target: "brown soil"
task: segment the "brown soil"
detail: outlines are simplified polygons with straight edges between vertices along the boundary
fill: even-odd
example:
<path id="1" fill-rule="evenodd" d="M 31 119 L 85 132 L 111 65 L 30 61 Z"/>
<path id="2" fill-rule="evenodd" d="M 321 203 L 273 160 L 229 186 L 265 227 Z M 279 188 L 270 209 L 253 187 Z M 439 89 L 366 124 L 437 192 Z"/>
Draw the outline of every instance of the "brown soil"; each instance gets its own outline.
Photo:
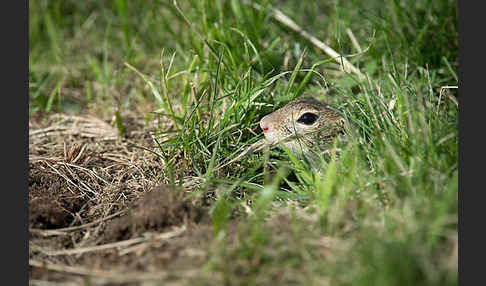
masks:
<path id="1" fill-rule="evenodd" d="M 54 116 L 29 123 L 29 230 L 29 279 L 34 280 L 56 281 L 68 285 L 72 283 L 98 285 L 140 285 L 151 281 L 160 283 L 193 284 L 201 271 L 197 271 L 207 262 L 206 251 L 210 246 L 213 232 L 207 208 L 201 206 L 201 200 L 191 194 L 190 190 L 168 187 L 160 158 L 138 146 L 157 151 L 150 137 L 153 127 L 144 125 L 144 118 L 128 117 L 125 121 L 125 133 L 123 137 L 118 136 L 116 130 L 107 122 L 92 118 Z"/>
<path id="2" fill-rule="evenodd" d="M 72 222 L 74 218 L 73 214 L 77 213 L 87 201 L 83 198 L 69 192 L 65 187 L 62 178 L 49 173 L 44 173 L 37 168 L 30 166 L 29 171 L 29 225 L 31 228 L 52 229 L 66 227 Z"/>
<path id="3" fill-rule="evenodd" d="M 194 206 L 182 190 L 177 191 L 165 185 L 162 185 L 149 192 L 144 194 L 141 198 L 135 201 L 129 210 L 128 215 L 115 219 L 108 225 L 105 238 L 106 242 L 128 239 L 148 231 L 163 231 L 167 229 L 171 226 L 176 226 L 184 224 L 200 223 L 204 218 L 208 218 L 206 210 Z"/>

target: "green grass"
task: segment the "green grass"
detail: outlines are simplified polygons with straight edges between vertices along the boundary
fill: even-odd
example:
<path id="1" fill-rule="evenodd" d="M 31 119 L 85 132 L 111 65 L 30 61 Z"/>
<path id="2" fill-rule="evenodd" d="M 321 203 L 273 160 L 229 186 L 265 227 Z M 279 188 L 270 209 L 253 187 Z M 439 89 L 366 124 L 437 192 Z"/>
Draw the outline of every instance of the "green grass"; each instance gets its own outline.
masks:
<path id="1" fill-rule="evenodd" d="M 178 1 L 182 13 L 169 1 L 38 1 L 29 3 L 29 62 L 30 114 L 77 110 L 86 106 L 106 116 L 142 104 L 153 104 L 155 112 L 172 123 L 173 130 L 160 130 L 159 146 L 156 150 L 167 164 L 167 172 L 161 176 L 182 182 L 188 175 L 202 178 L 197 191 L 221 190 L 211 204 L 215 237 L 206 270 L 220 272 L 226 281 L 236 284 L 253 285 L 271 282 L 283 275 L 285 281 L 316 284 L 326 281 L 333 285 L 457 285 L 457 263 L 452 267 L 448 264 L 453 236 L 457 235 L 458 147 L 458 113 L 455 90 L 446 90 L 439 102 L 441 86 L 457 86 L 458 46 L 456 1 L 307 1 L 261 1 L 264 10 L 257 10 L 241 1 Z M 286 152 L 275 149 L 246 156 L 235 164 L 218 169 L 224 162 L 263 137 L 257 123 L 260 118 L 300 95 L 311 95 L 334 104 L 355 127 L 347 145 L 337 155 L 324 158 L 322 174 L 316 173 Z M 348 59 L 368 76 L 362 81 L 353 75 L 340 73 L 339 68 L 326 54 L 269 16 L 271 7 L 277 7 L 307 31 L 342 54 L 358 54 L 345 29 L 351 29 L 364 52 Z M 324 236 L 336 237 L 348 246 L 334 259 L 316 252 L 318 248 L 310 242 Z M 239 229 L 237 242 L 229 242 L 225 235 L 233 212 L 250 200 L 253 215 L 235 217 Z M 283 233 L 265 221 L 273 214 L 286 211 L 293 213 L 288 230 Z M 311 223 L 298 214 L 303 207 L 317 216 Z M 124 120 L 116 113 L 121 130 Z"/>

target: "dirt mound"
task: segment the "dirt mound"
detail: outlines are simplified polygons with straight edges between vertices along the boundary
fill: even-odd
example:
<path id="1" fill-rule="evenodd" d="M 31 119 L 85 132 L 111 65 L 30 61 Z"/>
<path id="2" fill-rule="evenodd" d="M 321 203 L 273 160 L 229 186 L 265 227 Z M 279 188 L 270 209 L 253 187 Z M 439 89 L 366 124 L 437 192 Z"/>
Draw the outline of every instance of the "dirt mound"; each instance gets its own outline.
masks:
<path id="1" fill-rule="evenodd" d="M 212 240 L 213 232 L 207 208 L 197 206 L 195 202 L 203 203 L 200 198 L 191 198 L 188 191 L 195 188 L 176 189 L 164 185 L 154 188 L 158 184 L 168 182 L 163 163 L 151 150 L 160 152 L 153 141 L 154 127 L 144 125 L 144 117 L 126 120 L 124 135 L 114 138 L 113 128 L 96 119 L 60 115 L 47 118 L 49 123 L 29 122 L 29 266 L 29 278 L 57 282 L 64 285 L 71 281 L 80 286 L 93 281 L 93 285 L 120 285 L 132 281 L 168 280 L 171 276 L 186 280 L 198 273 L 197 269 L 207 262 L 206 252 Z"/>
<path id="2" fill-rule="evenodd" d="M 29 175 L 29 228 L 50 229 L 66 227 L 72 222 L 74 218 L 73 214 L 79 211 L 86 202 L 86 200 L 69 192 L 66 187 L 62 178 L 53 174 L 44 172 L 31 165 Z"/>
<path id="3" fill-rule="evenodd" d="M 203 221 L 208 221 L 208 212 L 201 207 L 197 207 L 193 205 L 187 193 L 182 190 L 178 190 L 171 188 L 166 185 L 155 187 L 152 191 L 146 193 L 132 204 L 127 215 L 113 220 L 107 227 L 106 232 L 105 241 L 115 241 L 127 239 L 137 236 L 144 232 L 153 231 L 161 232 L 171 226 L 176 226 L 184 224 L 197 223 Z"/>

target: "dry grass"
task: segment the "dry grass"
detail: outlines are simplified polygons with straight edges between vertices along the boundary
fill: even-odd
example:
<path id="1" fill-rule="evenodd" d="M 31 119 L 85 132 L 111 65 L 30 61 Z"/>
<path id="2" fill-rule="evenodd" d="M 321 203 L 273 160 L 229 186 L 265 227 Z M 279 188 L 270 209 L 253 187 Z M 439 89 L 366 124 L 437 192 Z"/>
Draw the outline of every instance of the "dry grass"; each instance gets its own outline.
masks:
<path id="1" fill-rule="evenodd" d="M 453 1 L 419 1 L 412 5 L 404 1 L 329 2 L 257 1 L 257 6 L 248 5 L 248 1 L 94 1 L 36 0 L 29 7 L 29 282 L 33 285 L 263 285 L 274 284 L 285 285 L 457 285 L 457 27 L 457 11 Z M 276 148 L 265 148 L 257 121 L 291 99 L 309 94 L 336 106 L 356 127 L 356 132 L 338 155 L 323 153 L 322 172 L 313 172 L 294 156 Z M 176 186 L 160 187 L 173 182 Z"/>

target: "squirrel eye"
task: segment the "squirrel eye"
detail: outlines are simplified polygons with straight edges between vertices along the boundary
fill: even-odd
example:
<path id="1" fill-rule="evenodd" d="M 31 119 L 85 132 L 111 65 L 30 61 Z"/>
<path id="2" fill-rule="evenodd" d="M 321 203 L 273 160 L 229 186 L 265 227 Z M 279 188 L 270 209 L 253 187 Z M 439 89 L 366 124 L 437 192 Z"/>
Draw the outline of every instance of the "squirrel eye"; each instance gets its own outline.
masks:
<path id="1" fill-rule="evenodd" d="M 307 113 L 302 114 L 297 120 L 298 123 L 301 123 L 307 125 L 311 125 L 317 120 L 318 116 L 319 115 L 315 115 L 317 114 L 307 112 Z"/>

